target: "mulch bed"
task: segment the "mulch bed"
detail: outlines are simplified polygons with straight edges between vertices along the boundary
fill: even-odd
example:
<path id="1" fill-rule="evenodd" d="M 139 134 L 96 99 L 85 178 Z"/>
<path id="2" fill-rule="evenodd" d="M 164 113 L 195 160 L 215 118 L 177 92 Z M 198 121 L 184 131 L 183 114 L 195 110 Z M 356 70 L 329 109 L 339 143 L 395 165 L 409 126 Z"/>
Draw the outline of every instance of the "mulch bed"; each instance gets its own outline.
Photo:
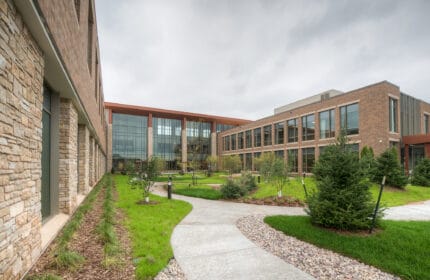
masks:
<path id="1" fill-rule="evenodd" d="M 84 217 L 80 227 L 75 233 L 69 244 L 70 249 L 77 252 L 85 258 L 85 262 L 76 270 L 58 269 L 52 266 L 54 259 L 54 254 L 56 247 L 55 240 L 48 248 L 31 270 L 28 275 L 30 276 L 50 273 L 61 277 L 64 279 L 134 279 L 135 269 L 132 262 L 131 245 L 128 232 L 122 223 L 125 215 L 116 208 L 116 221 L 118 221 L 114 226 L 121 249 L 120 253 L 116 256 L 119 260 L 113 265 L 106 266 L 103 264 L 104 258 L 104 246 L 96 229 L 101 219 L 103 212 L 103 203 L 106 189 L 102 189 L 94 202 L 93 207 Z M 114 198 L 116 194 L 114 187 Z"/>
<path id="2" fill-rule="evenodd" d="M 260 205 L 282 206 L 295 207 L 303 207 L 304 203 L 301 201 L 295 198 L 288 196 L 283 196 L 279 198 L 275 196 L 271 197 L 261 198 L 241 198 L 233 201 L 235 201 L 245 203 Z"/>

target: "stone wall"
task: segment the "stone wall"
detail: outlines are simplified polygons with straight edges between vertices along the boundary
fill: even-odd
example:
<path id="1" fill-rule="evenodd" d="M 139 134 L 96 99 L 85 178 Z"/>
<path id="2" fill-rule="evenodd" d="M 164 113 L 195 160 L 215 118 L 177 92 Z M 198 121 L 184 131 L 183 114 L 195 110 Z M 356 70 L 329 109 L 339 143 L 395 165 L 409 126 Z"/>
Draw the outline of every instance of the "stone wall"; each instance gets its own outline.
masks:
<path id="1" fill-rule="evenodd" d="M 42 53 L 22 21 L 22 17 L 10 1 L 0 1 L 0 279 L 20 279 L 38 257 L 41 251 L 41 180 L 42 120 L 42 103 L 43 73 L 44 63 Z"/>
<path id="2" fill-rule="evenodd" d="M 89 190 L 90 182 L 89 172 L 90 150 L 90 139 L 89 132 L 88 128 L 84 125 L 79 125 L 78 131 L 79 141 L 79 161 L 78 170 L 79 174 L 78 179 L 79 177 L 79 183 L 78 192 L 82 194 L 87 194 Z"/>
<path id="3" fill-rule="evenodd" d="M 77 205 L 78 173 L 78 118 L 77 110 L 70 99 L 60 98 L 60 107 L 59 156 L 59 207 L 60 211 L 66 214 L 71 214 Z"/>

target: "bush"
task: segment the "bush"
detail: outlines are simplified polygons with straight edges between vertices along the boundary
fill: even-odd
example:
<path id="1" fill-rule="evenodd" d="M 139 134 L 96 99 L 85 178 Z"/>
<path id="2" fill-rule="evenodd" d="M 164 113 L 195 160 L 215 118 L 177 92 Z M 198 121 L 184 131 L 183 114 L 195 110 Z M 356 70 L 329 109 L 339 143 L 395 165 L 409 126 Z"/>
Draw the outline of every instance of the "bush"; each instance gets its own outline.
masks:
<path id="1" fill-rule="evenodd" d="M 376 162 L 374 157 L 374 153 L 372 148 L 367 146 L 364 146 L 361 152 L 360 157 L 360 169 L 363 177 L 365 177 L 369 179 L 369 180 L 373 179 Z"/>
<path id="2" fill-rule="evenodd" d="M 385 174 L 386 177 L 386 185 L 394 187 L 403 189 L 406 185 L 408 181 L 407 177 L 405 176 L 400 164 L 396 150 L 392 148 L 385 151 L 377 158 L 376 163 L 374 175 L 374 181 L 377 183 L 381 183 L 382 179 Z"/>
<path id="3" fill-rule="evenodd" d="M 428 158 L 423 158 L 414 169 L 413 172 L 411 183 L 414 185 L 430 187 L 430 159 Z"/>
<path id="4" fill-rule="evenodd" d="M 256 189 L 257 189 L 257 184 L 254 176 L 252 176 L 251 172 L 242 172 L 242 174 L 239 180 L 239 185 L 247 189 L 248 192 L 250 192 Z"/>
<path id="5" fill-rule="evenodd" d="M 247 194 L 248 192 L 247 188 L 243 186 L 242 186 L 235 181 L 231 179 L 228 179 L 226 183 L 222 185 L 220 191 L 222 195 L 223 198 L 228 199 L 236 199 L 241 197 Z"/>
<path id="6" fill-rule="evenodd" d="M 317 181 L 317 191 L 309 196 L 307 213 L 310 215 L 312 223 L 320 226 L 344 230 L 349 230 L 368 229 L 371 224 L 371 217 L 373 213 L 373 207 L 371 194 L 359 168 L 359 162 L 356 153 L 351 150 L 348 146 L 346 137 L 341 135 L 335 145 L 328 146 L 315 165 L 313 172 Z M 378 221 L 380 217 L 380 212 L 378 216 Z"/>

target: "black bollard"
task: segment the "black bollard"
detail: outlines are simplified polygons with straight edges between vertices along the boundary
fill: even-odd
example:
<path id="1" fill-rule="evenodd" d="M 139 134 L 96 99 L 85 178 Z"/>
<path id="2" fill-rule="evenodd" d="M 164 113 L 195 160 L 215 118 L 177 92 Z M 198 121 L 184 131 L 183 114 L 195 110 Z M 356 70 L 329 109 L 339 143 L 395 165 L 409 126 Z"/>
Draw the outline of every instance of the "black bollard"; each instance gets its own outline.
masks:
<path id="1" fill-rule="evenodd" d="M 374 212 L 372 222 L 372 224 L 369 230 L 369 234 L 371 234 L 375 226 L 375 223 L 377 214 L 379 207 L 380 202 L 382 194 L 386 179 L 386 176 L 384 176 L 381 183 L 380 188 L 380 189 L 377 201 Z"/>
<path id="2" fill-rule="evenodd" d="M 260 183 L 260 175 L 258 175 L 257 180 L 258 183 Z"/>
<path id="3" fill-rule="evenodd" d="M 167 192 L 168 190 L 168 199 L 171 199 L 172 197 L 172 180 L 170 176 L 169 175 L 168 187 Z"/>

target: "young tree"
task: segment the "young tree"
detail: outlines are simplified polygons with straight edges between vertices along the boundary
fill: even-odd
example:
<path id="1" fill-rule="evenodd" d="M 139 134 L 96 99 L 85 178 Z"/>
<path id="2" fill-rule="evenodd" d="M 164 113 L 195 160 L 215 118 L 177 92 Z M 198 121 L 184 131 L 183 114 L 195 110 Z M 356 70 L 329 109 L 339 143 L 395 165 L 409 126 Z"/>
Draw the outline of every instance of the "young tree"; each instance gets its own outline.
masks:
<path id="1" fill-rule="evenodd" d="M 305 209 L 311 218 L 312 223 L 320 226 L 345 230 L 368 229 L 371 224 L 371 217 L 373 213 L 373 207 L 371 195 L 368 185 L 363 182 L 357 155 L 347 146 L 347 139 L 344 133 L 337 138 L 337 144 L 328 146 L 320 156 L 314 167 L 313 172 L 317 182 L 317 191 L 308 197 L 308 209 Z M 379 210 L 377 222 L 382 214 Z"/>
<path id="2" fill-rule="evenodd" d="M 374 156 L 374 153 L 372 148 L 367 146 L 364 146 L 361 152 L 360 159 L 360 169 L 362 173 L 362 175 L 370 180 L 372 180 L 376 163 Z"/>
<path id="3" fill-rule="evenodd" d="M 374 181 L 377 183 L 380 183 L 383 177 L 386 176 L 386 184 L 390 186 L 403 189 L 406 185 L 408 181 L 407 177 L 405 176 L 400 164 L 397 153 L 395 148 L 390 148 L 385 151 L 378 157 L 376 161 Z"/>
<path id="4" fill-rule="evenodd" d="M 422 186 L 430 187 L 430 159 L 428 158 L 423 158 L 413 170 L 411 183 L 415 185 Z"/>
<path id="5" fill-rule="evenodd" d="M 228 156 L 223 156 L 223 168 L 229 171 L 230 176 L 231 175 L 236 172 L 238 172 L 241 170 L 242 164 L 239 155 L 226 155 Z"/>
<path id="6" fill-rule="evenodd" d="M 131 180 L 129 184 L 136 185 L 142 189 L 145 202 L 149 202 L 149 195 L 152 190 L 154 184 L 156 180 L 161 173 L 165 166 L 165 162 L 161 159 L 156 157 L 150 157 L 148 160 L 142 163 L 141 171 L 139 172 L 138 176 Z"/>
<path id="7" fill-rule="evenodd" d="M 272 152 L 267 152 L 257 159 L 257 168 L 265 181 L 270 182 L 276 186 L 277 192 L 278 197 L 282 197 L 282 191 L 284 187 L 288 181 L 288 167 L 285 162 L 283 158 L 278 157 Z"/>
<path id="8" fill-rule="evenodd" d="M 216 156 L 209 156 L 206 158 L 206 162 L 208 166 L 208 176 L 212 176 L 211 175 L 212 172 L 217 170 L 218 157 Z"/>

